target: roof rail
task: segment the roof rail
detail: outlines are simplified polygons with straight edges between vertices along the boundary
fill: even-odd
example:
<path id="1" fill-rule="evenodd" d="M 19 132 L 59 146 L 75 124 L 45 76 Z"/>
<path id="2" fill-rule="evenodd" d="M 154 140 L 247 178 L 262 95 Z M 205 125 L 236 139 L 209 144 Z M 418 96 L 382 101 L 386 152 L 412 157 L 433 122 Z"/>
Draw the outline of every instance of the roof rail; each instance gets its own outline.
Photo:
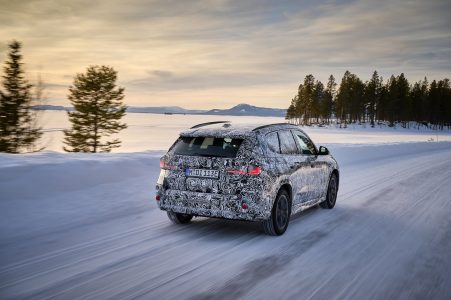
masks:
<path id="1" fill-rule="evenodd" d="M 272 126 L 281 125 L 290 125 L 294 126 L 293 124 L 289 123 L 272 123 L 274 124 L 269 124 L 260 126 L 253 129 L 252 131 L 256 131 L 260 129 Z"/>
<path id="2" fill-rule="evenodd" d="M 214 124 L 223 123 L 232 123 L 229 121 L 215 121 L 211 122 L 202 123 L 195 125 L 189 129 L 193 129 L 201 127 L 210 125 Z"/>

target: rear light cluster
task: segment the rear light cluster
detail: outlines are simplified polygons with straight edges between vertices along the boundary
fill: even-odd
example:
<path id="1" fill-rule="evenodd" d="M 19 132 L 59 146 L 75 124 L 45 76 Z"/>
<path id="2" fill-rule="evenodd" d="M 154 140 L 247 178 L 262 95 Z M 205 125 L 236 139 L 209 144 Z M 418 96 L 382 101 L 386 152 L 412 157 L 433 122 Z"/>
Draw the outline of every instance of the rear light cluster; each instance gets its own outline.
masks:
<path id="1" fill-rule="evenodd" d="M 168 165 L 166 161 L 164 159 L 160 159 L 160 168 L 163 169 L 176 169 L 176 166 L 172 166 Z"/>
<path id="2" fill-rule="evenodd" d="M 226 171 L 230 174 L 247 175 L 259 175 L 261 172 L 261 167 L 253 165 L 251 165 L 246 168 L 247 169 L 230 170 Z"/>

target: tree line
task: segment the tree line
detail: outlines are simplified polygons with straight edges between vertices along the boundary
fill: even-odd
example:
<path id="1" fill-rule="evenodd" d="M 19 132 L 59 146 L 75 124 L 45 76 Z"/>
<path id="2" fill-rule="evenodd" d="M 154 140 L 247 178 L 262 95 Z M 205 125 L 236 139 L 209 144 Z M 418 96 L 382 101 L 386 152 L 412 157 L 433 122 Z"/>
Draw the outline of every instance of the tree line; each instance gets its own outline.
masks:
<path id="1" fill-rule="evenodd" d="M 451 128 L 451 89 L 449 79 L 433 80 L 430 84 L 427 79 L 410 84 L 403 73 L 384 82 L 375 70 L 370 80 L 364 82 L 356 75 L 346 71 L 339 86 L 332 74 L 325 85 L 311 74 L 307 75 L 301 84 L 287 111 L 286 119 L 293 123 L 306 125 L 317 124 L 329 124 L 333 121 L 339 123 L 341 128 L 350 123 L 369 123 L 373 128 L 377 122 L 384 122 L 391 126 L 399 124 L 404 127 L 409 127 L 413 120 L 418 127 L 422 125 L 438 129 Z M 123 102 L 125 89 L 117 86 L 117 72 L 110 66 L 90 66 L 85 73 L 75 75 L 73 83 L 69 88 L 68 98 L 74 108 L 74 112 L 67 112 L 71 125 L 70 129 L 64 130 L 64 150 L 70 152 L 108 152 L 120 146 L 120 140 L 108 138 L 128 126 L 120 121 L 125 114 L 126 108 Z M 43 150 L 36 145 L 42 133 L 37 114 L 31 107 L 43 100 L 43 86 L 41 80 L 34 86 L 26 80 L 23 67 L 20 42 L 14 41 L 9 44 L 8 58 L 5 63 L 0 92 L 0 152 L 18 153 Z"/>
<path id="2" fill-rule="evenodd" d="M 332 74 L 325 85 L 311 74 L 307 75 L 299 86 L 297 93 L 292 100 L 286 115 L 286 119 L 293 123 L 305 125 L 318 124 L 330 124 L 333 120 L 341 125 L 339 127 L 346 127 L 350 123 L 369 123 L 373 128 L 378 123 L 386 123 L 390 126 L 397 124 L 407 128 L 413 123 L 417 126 L 426 126 L 436 129 L 451 128 L 451 87 L 449 79 L 435 80 L 429 83 L 426 77 L 421 81 L 410 84 L 402 72 L 398 77 L 393 75 L 386 81 L 375 71 L 370 79 L 364 82 L 356 75 L 346 70 L 339 86 L 336 82 L 335 78 Z"/>
<path id="3" fill-rule="evenodd" d="M 64 150 L 68 152 L 109 152 L 114 148 L 120 147 L 120 139 L 108 138 L 128 126 L 120 121 L 125 114 L 126 107 L 123 103 L 124 95 L 124 88 L 116 86 L 117 72 L 110 66 L 90 66 L 85 73 L 75 75 L 73 83 L 69 88 L 68 98 L 75 110 L 67 113 L 71 125 L 70 129 L 64 130 Z M 43 85 L 40 80 L 35 86 L 26 81 L 20 50 L 22 46 L 20 42 L 14 41 L 9 44 L 9 51 L 2 78 L 2 88 L 0 92 L 0 152 L 15 153 L 39 151 L 38 141 L 42 134 L 42 129 L 39 125 L 37 113 L 31 108 L 35 104 L 39 104 L 43 99 Z"/>

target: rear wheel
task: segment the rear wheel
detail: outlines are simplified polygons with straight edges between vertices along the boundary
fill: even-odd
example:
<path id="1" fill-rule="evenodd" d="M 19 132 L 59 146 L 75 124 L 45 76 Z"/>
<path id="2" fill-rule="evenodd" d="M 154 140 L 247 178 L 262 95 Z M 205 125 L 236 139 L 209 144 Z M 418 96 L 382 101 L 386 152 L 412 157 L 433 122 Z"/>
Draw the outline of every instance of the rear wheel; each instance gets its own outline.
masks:
<path id="1" fill-rule="evenodd" d="M 290 218 L 291 210 L 289 196 L 285 189 L 281 189 L 278 194 L 272 209 L 271 216 L 268 220 L 263 221 L 263 227 L 266 234 L 275 236 L 278 235 L 282 235 L 286 230 L 288 226 Z"/>
<path id="2" fill-rule="evenodd" d="M 186 224 L 190 222 L 193 217 L 192 215 L 186 214 L 177 213 L 169 211 L 167 211 L 168 218 L 174 223 L 177 224 Z"/>
<path id="3" fill-rule="evenodd" d="M 322 208 L 331 209 L 335 206 L 337 196 L 338 186 L 338 182 L 337 177 L 335 173 L 332 173 L 331 178 L 330 176 L 329 184 L 325 201 L 321 202 L 320 205 Z"/>

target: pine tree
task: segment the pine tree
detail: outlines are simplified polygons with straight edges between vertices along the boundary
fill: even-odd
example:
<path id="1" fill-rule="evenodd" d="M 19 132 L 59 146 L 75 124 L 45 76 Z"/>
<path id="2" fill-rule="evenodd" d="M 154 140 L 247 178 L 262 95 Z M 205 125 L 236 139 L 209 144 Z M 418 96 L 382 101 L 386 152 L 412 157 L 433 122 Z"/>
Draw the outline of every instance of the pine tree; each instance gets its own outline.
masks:
<path id="1" fill-rule="evenodd" d="M 366 85 L 365 90 L 365 95 L 367 110 L 369 116 L 371 127 L 374 127 L 375 123 L 376 112 L 376 108 L 380 102 L 381 98 L 382 88 L 382 79 L 375 70 L 371 79 Z"/>
<path id="2" fill-rule="evenodd" d="M 291 103 L 288 109 L 287 110 L 285 118 L 287 120 L 290 122 L 292 122 L 293 119 L 296 118 L 296 97 L 294 97 L 291 101 Z"/>
<path id="3" fill-rule="evenodd" d="M 402 127 L 406 127 L 406 122 L 411 119 L 412 111 L 412 105 L 410 97 L 410 87 L 408 82 L 403 73 L 396 77 L 393 74 L 387 84 L 387 99 L 388 119 L 390 123 L 390 126 L 394 126 L 395 121 L 402 122 Z"/>
<path id="4" fill-rule="evenodd" d="M 334 102 L 336 93 L 336 89 L 337 83 L 336 85 L 335 79 L 333 75 L 330 75 L 330 76 L 327 83 L 326 89 L 324 93 L 324 100 L 322 110 L 323 117 L 326 119 L 328 124 L 329 124 L 331 115 L 334 110 Z"/>
<path id="5" fill-rule="evenodd" d="M 389 127 L 393 127 L 397 118 L 396 114 L 399 100 L 397 84 L 397 80 L 395 76 L 393 75 L 392 75 L 387 83 L 386 90 L 387 91 L 386 100 L 387 118 L 389 122 Z"/>
<path id="6" fill-rule="evenodd" d="M 364 85 L 362 81 L 356 75 L 346 71 L 342 79 L 337 97 L 336 106 L 336 113 L 340 118 L 340 127 L 342 127 L 341 123 L 344 121 L 345 122 L 344 127 L 347 127 L 346 123 L 349 122 L 361 121 L 363 115 L 364 109 Z"/>
<path id="7" fill-rule="evenodd" d="M 410 98 L 412 102 L 412 120 L 417 122 L 418 129 L 420 124 L 424 124 L 427 117 L 425 114 L 426 108 L 426 104 L 428 92 L 428 85 L 426 77 L 423 81 L 419 81 L 414 84 L 410 90 Z"/>
<path id="8" fill-rule="evenodd" d="M 398 104 L 396 112 L 399 121 L 403 122 L 403 127 L 407 127 L 407 122 L 411 120 L 412 116 L 412 105 L 409 93 L 410 89 L 410 85 L 407 79 L 405 77 L 403 72 L 397 78 L 398 100 Z"/>
<path id="9" fill-rule="evenodd" d="M 298 96 L 299 104 L 300 102 L 299 108 L 303 117 L 303 124 L 310 125 L 313 112 L 313 107 L 315 87 L 315 80 L 314 75 L 310 74 L 305 77 L 304 82 L 300 87 Z"/>
<path id="10" fill-rule="evenodd" d="M 449 79 L 434 80 L 430 85 L 426 78 L 411 86 L 403 73 L 397 76 L 392 75 L 385 85 L 382 78 L 375 70 L 370 80 L 363 83 L 361 79 L 356 75 L 346 70 L 337 93 L 335 79 L 331 74 L 325 87 L 320 81 L 316 81 L 312 74 L 307 75 L 304 80 L 299 86 L 297 95 L 292 99 L 291 104 L 287 112 L 287 120 L 295 119 L 297 124 L 311 125 L 312 120 L 316 119 L 316 123 L 327 121 L 329 123 L 330 116 L 334 113 L 341 127 L 347 128 L 347 123 L 352 122 L 370 121 L 371 126 L 374 127 L 376 121 L 388 121 L 390 126 L 395 126 L 395 123 L 401 123 L 403 127 L 410 126 L 410 121 L 416 121 L 418 126 L 431 124 L 434 129 L 451 128 L 451 84 Z"/>
<path id="11" fill-rule="evenodd" d="M 319 122 L 319 117 L 323 118 L 322 109 L 324 105 L 324 86 L 322 82 L 320 81 L 316 81 L 314 88 L 312 102 L 312 116 L 317 119 L 316 120 L 317 125 Z"/>
<path id="12" fill-rule="evenodd" d="M 117 73 L 113 68 L 106 66 L 90 66 L 85 74 L 77 74 L 74 80 L 73 86 L 69 88 L 70 93 L 68 97 L 76 111 L 68 112 L 69 119 L 72 124 L 71 130 L 64 130 L 65 138 L 64 143 L 68 146 L 62 148 L 66 151 L 71 152 L 109 152 L 114 148 L 119 147 L 121 142 L 117 139 L 107 140 L 108 136 L 126 128 L 126 124 L 120 123 L 120 119 L 125 115 L 126 107 L 122 102 L 124 95 L 124 88 L 116 86 Z"/>
<path id="13" fill-rule="evenodd" d="M 441 79 L 442 83 L 443 91 L 441 101 L 442 99 L 442 106 L 443 110 L 442 111 L 443 117 L 442 121 L 443 121 L 442 125 L 448 127 L 448 129 L 450 128 L 451 124 L 451 83 L 449 79 L 446 78 L 442 80 Z"/>
<path id="14" fill-rule="evenodd" d="M 428 112 L 427 114 L 428 106 L 429 86 L 429 81 L 428 83 L 427 77 L 425 77 L 421 85 L 422 97 L 421 114 L 420 112 L 421 119 L 420 119 L 423 125 L 426 124 L 427 126 L 428 116 Z"/>
<path id="15" fill-rule="evenodd" d="M 381 77 L 382 86 L 381 87 L 379 103 L 377 104 L 376 111 L 376 119 L 380 121 L 386 121 L 388 120 L 389 112 L 389 100 L 388 85 L 389 81 L 388 81 L 384 84 Z"/>
<path id="16" fill-rule="evenodd" d="M 0 152 L 19 153 L 24 151 L 34 151 L 36 143 L 42 134 L 39 127 L 36 124 L 36 115 L 32 112 L 31 107 L 34 101 L 32 90 L 32 86 L 25 78 L 23 69 L 22 56 L 20 53 L 21 47 L 21 43 L 14 41 L 9 45 L 9 50 L 8 59 L 4 68 L 3 83 L 2 81 L 3 88 L 0 92 Z"/>
<path id="17" fill-rule="evenodd" d="M 437 124 L 439 123 L 440 107 L 440 95 L 439 86 L 436 80 L 433 80 L 430 85 L 430 86 L 427 103 L 428 101 L 429 122 L 433 124 L 433 128 L 437 130 Z"/>

